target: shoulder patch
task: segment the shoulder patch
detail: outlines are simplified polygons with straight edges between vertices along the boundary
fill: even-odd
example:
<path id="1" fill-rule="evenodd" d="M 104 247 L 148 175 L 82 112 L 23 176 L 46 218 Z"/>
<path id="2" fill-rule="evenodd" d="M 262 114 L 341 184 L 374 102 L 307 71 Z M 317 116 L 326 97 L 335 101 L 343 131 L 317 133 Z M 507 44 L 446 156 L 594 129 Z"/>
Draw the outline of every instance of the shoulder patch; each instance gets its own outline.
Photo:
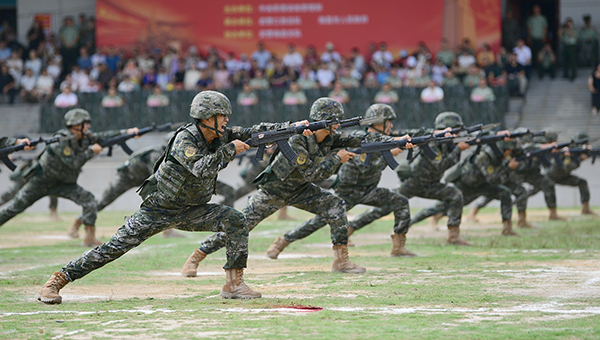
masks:
<path id="1" fill-rule="evenodd" d="M 441 151 L 437 151 L 436 153 L 437 153 L 435 160 L 436 161 L 440 161 L 442 159 L 442 155 Z"/>
<path id="2" fill-rule="evenodd" d="M 494 167 L 491 165 L 490 164 L 487 168 L 487 173 L 489 174 L 493 174 L 494 172 Z"/>
<path id="3" fill-rule="evenodd" d="M 569 165 L 571 164 L 571 157 L 565 157 L 563 161 L 563 164 L 568 166 Z"/>
<path id="4" fill-rule="evenodd" d="M 72 149 L 68 146 L 66 146 L 63 150 L 63 154 L 66 156 L 70 156 L 72 153 Z"/>
<path id="5" fill-rule="evenodd" d="M 307 159 L 307 155 L 305 154 L 298 154 L 297 158 L 296 160 L 299 165 L 301 165 L 305 164 Z"/>
<path id="6" fill-rule="evenodd" d="M 367 155 L 366 153 L 362 153 L 359 158 L 359 159 L 363 164 L 366 159 Z"/>
<path id="7" fill-rule="evenodd" d="M 192 157 L 196 154 L 197 150 L 196 148 L 192 146 L 187 146 L 185 150 L 185 156 L 188 157 Z"/>

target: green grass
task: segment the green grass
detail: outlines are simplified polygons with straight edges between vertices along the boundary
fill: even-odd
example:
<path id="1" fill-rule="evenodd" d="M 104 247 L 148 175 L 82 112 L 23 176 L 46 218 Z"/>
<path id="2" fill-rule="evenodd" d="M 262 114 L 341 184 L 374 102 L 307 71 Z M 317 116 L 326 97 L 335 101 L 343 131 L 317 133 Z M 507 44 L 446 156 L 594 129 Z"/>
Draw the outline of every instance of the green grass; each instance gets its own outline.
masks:
<path id="1" fill-rule="evenodd" d="M 474 247 L 445 246 L 445 230 L 435 231 L 425 222 L 413 227 L 408 235 L 407 247 L 421 256 L 409 259 L 389 257 L 391 220 L 381 220 L 357 232 L 352 238 L 358 247 L 350 248 L 351 260 L 368 268 L 367 274 L 355 275 L 330 273 L 332 258 L 328 227 L 289 246 L 282 254 L 290 256 L 274 261 L 263 256 L 274 237 L 294 227 L 298 222 L 266 220 L 251 233 L 249 267 L 244 278 L 249 286 L 262 292 L 264 298 L 253 300 L 224 300 L 218 296 L 224 280 L 223 267 L 225 255 L 223 250 L 211 255 L 200 264 L 199 273 L 216 273 L 187 279 L 177 275 L 186 259 L 208 233 L 186 233 L 186 238 L 166 238 L 155 236 L 118 260 L 64 287 L 62 305 L 43 305 L 33 298 L 50 274 L 85 251 L 78 240 L 61 239 L 75 214 L 62 214 L 63 222 L 49 222 L 44 214 L 24 213 L 0 228 L 0 339 L 90 338 L 233 339 L 592 339 L 600 339 L 600 220 L 573 216 L 566 222 L 543 222 L 544 210 L 529 212 L 539 229 L 519 229 L 520 237 L 502 237 L 496 209 L 484 209 L 481 224 L 465 223 L 462 234 Z M 98 218 L 99 233 L 105 241 L 123 221 L 123 213 L 102 212 Z M 319 311 L 308 312 L 290 307 L 309 306 L 324 308 Z M 301 219 L 308 218 L 308 214 L 292 209 L 292 214 Z"/>

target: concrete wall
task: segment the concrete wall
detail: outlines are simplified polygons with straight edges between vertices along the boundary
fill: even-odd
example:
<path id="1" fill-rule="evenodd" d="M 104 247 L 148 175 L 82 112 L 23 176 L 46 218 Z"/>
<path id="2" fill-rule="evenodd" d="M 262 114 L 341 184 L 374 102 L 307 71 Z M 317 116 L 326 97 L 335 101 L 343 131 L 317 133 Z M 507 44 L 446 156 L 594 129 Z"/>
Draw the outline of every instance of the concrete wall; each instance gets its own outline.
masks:
<path id="1" fill-rule="evenodd" d="M 95 0 L 17 0 L 17 27 L 19 39 L 22 43 L 27 43 L 26 34 L 32 24 L 33 20 L 35 14 L 51 14 L 51 27 L 53 32 L 57 32 L 62 25 L 63 17 L 69 15 L 74 16 L 77 23 L 77 17 L 80 13 L 84 13 L 88 16 L 95 15 Z"/>
<path id="2" fill-rule="evenodd" d="M 576 27 L 583 26 L 583 20 L 582 16 L 585 14 L 590 14 L 592 17 L 592 25 L 596 26 L 597 28 L 600 27 L 600 0 L 560 0 L 560 18 L 561 23 L 564 23 L 566 18 L 568 17 L 572 18 L 574 22 Z"/>

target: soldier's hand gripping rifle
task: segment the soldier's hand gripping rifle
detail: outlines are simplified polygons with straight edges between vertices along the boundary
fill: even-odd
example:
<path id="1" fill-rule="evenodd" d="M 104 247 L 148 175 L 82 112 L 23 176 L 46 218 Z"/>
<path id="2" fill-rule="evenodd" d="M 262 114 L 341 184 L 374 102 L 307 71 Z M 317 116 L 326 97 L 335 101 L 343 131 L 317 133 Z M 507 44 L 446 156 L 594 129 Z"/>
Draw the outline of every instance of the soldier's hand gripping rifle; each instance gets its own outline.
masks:
<path id="1" fill-rule="evenodd" d="M 109 149 L 107 156 L 112 157 L 113 146 L 119 145 L 127 155 L 131 155 L 133 152 L 126 143 L 129 139 L 146 134 L 153 131 L 157 131 L 161 132 L 168 131 L 172 129 L 173 123 L 169 123 L 171 122 L 162 125 L 158 125 L 154 124 L 151 126 L 140 129 L 138 133 L 127 133 L 114 137 L 104 140 L 100 145 L 104 148 L 108 147 Z"/>
<path id="2" fill-rule="evenodd" d="M 255 157 L 256 160 L 263 160 L 265 148 L 271 144 L 276 144 L 283 156 L 291 162 L 295 162 L 298 156 L 288 143 L 288 139 L 294 135 L 301 134 L 306 130 L 315 131 L 328 128 L 334 125 L 340 125 L 340 128 L 345 128 L 353 126 L 366 125 L 372 124 L 374 119 L 364 119 L 360 116 L 343 120 L 335 119 L 312 122 L 308 125 L 299 125 L 267 131 L 253 133 L 250 139 L 244 142 L 252 147 L 258 147 Z"/>
<path id="3" fill-rule="evenodd" d="M 496 142 L 504 140 L 506 138 L 511 138 L 511 139 L 523 137 L 527 135 L 531 135 L 532 137 L 545 136 L 545 131 L 536 132 L 532 132 L 529 130 L 521 132 L 505 133 L 477 137 L 472 141 L 467 143 L 472 146 L 477 144 L 477 147 L 474 154 L 479 154 L 481 151 L 483 146 L 489 145 L 497 157 L 502 157 L 505 150 L 501 150 L 497 145 Z"/>
<path id="4" fill-rule="evenodd" d="M 57 136 L 49 139 L 45 139 L 40 137 L 36 140 L 31 141 L 29 145 L 25 143 L 6 147 L 0 149 L 0 160 L 13 172 L 17 167 L 9 157 L 11 153 L 17 152 L 22 150 L 29 146 L 35 146 L 40 143 L 49 144 L 55 143 L 63 140 L 72 138 L 74 137 L 63 137 Z"/>
<path id="5" fill-rule="evenodd" d="M 521 156 L 516 159 L 518 161 L 529 160 L 529 167 L 531 167 L 534 158 L 539 158 L 544 166 L 547 167 L 551 166 L 548 156 L 556 150 L 562 149 L 571 145 L 581 145 L 589 142 L 589 138 L 585 138 L 577 141 L 572 140 L 568 142 L 557 144 L 549 147 L 536 150 L 532 151 L 527 151 Z"/>

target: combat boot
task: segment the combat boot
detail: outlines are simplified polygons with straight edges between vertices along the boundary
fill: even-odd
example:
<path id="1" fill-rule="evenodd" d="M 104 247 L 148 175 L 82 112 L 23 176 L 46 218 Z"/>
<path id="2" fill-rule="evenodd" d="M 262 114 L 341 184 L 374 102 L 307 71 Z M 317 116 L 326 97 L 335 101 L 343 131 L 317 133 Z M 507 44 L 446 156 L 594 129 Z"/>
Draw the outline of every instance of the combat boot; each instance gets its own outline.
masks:
<path id="1" fill-rule="evenodd" d="M 92 247 L 96 246 L 101 245 L 104 243 L 97 239 L 95 235 L 96 227 L 91 225 L 85 225 L 85 229 L 86 233 L 85 237 L 83 241 L 83 245 L 88 247 Z"/>
<path id="2" fill-rule="evenodd" d="M 334 245 L 333 248 L 334 256 L 334 260 L 331 271 L 333 272 L 354 273 L 366 273 L 366 268 L 357 265 L 353 263 L 349 260 L 348 250 L 347 245 Z"/>
<path id="3" fill-rule="evenodd" d="M 599 215 L 592 211 L 591 210 L 589 204 L 589 202 L 584 202 L 586 203 L 582 203 L 582 215 L 590 215 L 597 216 Z"/>
<path id="4" fill-rule="evenodd" d="M 270 246 L 267 251 L 266 256 L 270 258 L 271 259 L 277 259 L 279 254 L 291 243 L 287 241 L 282 237 L 277 236 L 273 243 Z"/>
<path id="5" fill-rule="evenodd" d="M 525 209 L 524 211 L 520 211 L 518 212 L 518 216 L 517 227 L 522 228 L 534 228 L 534 226 L 527 221 L 527 215 Z"/>
<path id="6" fill-rule="evenodd" d="M 48 280 L 43 286 L 37 295 L 37 299 L 42 302 L 48 304 L 59 304 L 62 302 L 62 298 L 59 294 L 60 289 L 61 289 L 69 283 L 64 273 L 57 271 L 52 274 L 52 275 Z"/>
<path id="7" fill-rule="evenodd" d="M 468 242 L 460 238 L 460 230 L 459 226 L 448 226 L 449 235 L 447 241 L 448 244 L 459 245 L 471 246 L 472 245 Z"/>
<path id="8" fill-rule="evenodd" d="M 78 219 L 74 219 L 73 223 L 69 229 L 68 234 L 69 237 L 74 239 L 79 238 L 79 234 L 78 231 L 81 225 L 82 225 L 82 221 Z"/>
<path id="9" fill-rule="evenodd" d="M 349 247 L 353 247 L 356 245 L 350 240 L 350 236 L 355 232 L 355 229 L 350 226 L 348 226 L 348 239 L 347 246 Z"/>
<path id="10" fill-rule="evenodd" d="M 503 226 L 502 235 L 507 236 L 520 236 L 512 230 L 512 221 L 510 220 L 503 220 Z"/>
<path id="11" fill-rule="evenodd" d="M 253 290 L 246 285 L 243 279 L 243 268 L 237 268 L 235 269 L 231 269 L 225 270 L 226 274 L 226 284 L 224 285 L 220 294 L 223 298 L 230 299 L 245 299 L 262 298 L 262 293 Z"/>
<path id="12" fill-rule="evenodd" d="M 478 223 L 479 221 L 476 217 L 477 213 L 479 212 L 479 208 L 475 207 L 474 206 L 468 215 L 467 214 L 466 220 L 472 222 Z"/>
<path id="13" fill-rule="evenodd" d="M 558 215 L 557 213 L 557 209 L 555 208 L 549 208 L 549 220 L 556 221 L 566 221 L 566 218 L 564 218 Z"/>
<path id="14" fill-rule="evenodd" d="M 59 221 L 60 219 L 57 213 L 57 208 L 50 208 L 50 216 L 49 216 L 51 220 L 55 221 Z"/>
<path id="15" fill-rule="evenodd" d="M 410 251 L 405 248 L 406 238 L 406 234 L 393 234 L 392 236 L 391 234 L 392 244 L 392 249 L 390 255 L 392 257 L 415 257 L 418 255 Z"/>
<path id="16" fill-rule="evenodd" d="M 193 253 L 189 257 L 184 265 L 182 269 L 182 276 L 187 277 L 197 277 L 197 269 L 200 262 L 208 255 L 199 249 L 195 249 Z"/>

